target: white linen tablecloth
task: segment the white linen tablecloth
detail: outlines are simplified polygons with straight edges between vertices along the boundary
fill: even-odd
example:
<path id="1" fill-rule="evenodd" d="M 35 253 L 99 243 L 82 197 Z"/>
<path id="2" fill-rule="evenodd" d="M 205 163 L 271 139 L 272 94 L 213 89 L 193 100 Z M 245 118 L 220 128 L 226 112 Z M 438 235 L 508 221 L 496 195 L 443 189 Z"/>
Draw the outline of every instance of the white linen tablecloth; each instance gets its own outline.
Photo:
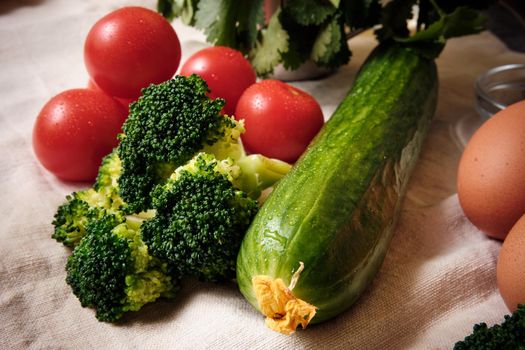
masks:
<path id="1" fill-rule="evenodd" d="M 61 182 L 43 169 L 33 155 L 31 143 L 32 126 L 40 109 L 49 98 L 66 89 L 86 86 L 88 78 L 82 59 L 84 38 L 93 23 L 108 12 L 125 5 L 139 5 L 155 8 L 154 0 L 32 0 L 4 1 L 0 2 L 0 213 L 0 349 L 84 349 L 93 348 L 128 349 L 447 349 L 470 333 L 474 323 L 485 321 L 490 324 L 501 321 L 508 311 L 497 291 L 495 269 L 500 242 L 488 239 L 468 222 L 462 212 L 455 194 L 456 168 L 462 149 L 454 135 L 461 120 L 475 120 L 473 105 L 473 83 L 476 76 L 491 67 L 506 63 L 525 62 L 525 56 L 509 51 L 489 33 L 451 40 L 438 62 L 441 86 L 437 114 L 411 181 L 398 228 L 385 261 L 377 277 L 355 306 L 335 319 L 289 336 L 274 333 L 265 327 L 263 317 L 246 302 L 234 284 L 208 284 L 188 280 L 176 299 L 157 302 L 127 316 L 123 322 L 112 324 L 97 322 L 91 309 L 82 308 L 66 283 L 64 267 L 69 251 L 51 239 L 53 214 L 65 195 L 86 185 Z M 350 41 L 354 55 L 350 63 L 328 78 L 294 84 L 313 94 L 321 104 L 327 119 L 348 90 L 359 66 L 376 43 L 369 32 Z M 183 46 L 183 60 L 197 49 L 204 46 L 202 33 L 174 22 Z"/>

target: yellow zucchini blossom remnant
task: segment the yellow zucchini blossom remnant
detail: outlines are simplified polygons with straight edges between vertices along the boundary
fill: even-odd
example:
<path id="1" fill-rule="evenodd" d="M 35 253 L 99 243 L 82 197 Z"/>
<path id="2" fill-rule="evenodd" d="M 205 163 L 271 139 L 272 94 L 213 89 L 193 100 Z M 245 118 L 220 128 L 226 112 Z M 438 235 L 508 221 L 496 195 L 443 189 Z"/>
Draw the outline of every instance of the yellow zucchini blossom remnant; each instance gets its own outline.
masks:
<path id="1" fill-rule="evenodd" d="M 300 324 L 304 330 L 316 313 L 316 307 L 294 296 L 291 291 L 284 283 L 282 279 L 273 279 L 267 276 L 254 276 L 252 282 L 256 297 L 259 303 L 260 310 L 266 317 L 266 325 L 271 329 L 281 333 L 289 335 L 293 333 Z"/>

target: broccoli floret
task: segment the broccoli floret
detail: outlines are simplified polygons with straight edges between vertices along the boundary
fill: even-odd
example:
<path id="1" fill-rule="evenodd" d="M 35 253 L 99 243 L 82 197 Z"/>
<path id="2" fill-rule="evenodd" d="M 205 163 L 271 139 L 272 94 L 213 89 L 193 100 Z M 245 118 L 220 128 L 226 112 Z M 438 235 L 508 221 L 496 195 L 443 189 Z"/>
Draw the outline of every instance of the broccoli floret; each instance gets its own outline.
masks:
<path id="1" fill-rule="evenodd" d="M 147 247 L 141 239 L 140 230 L 140 222 L 128 222 L 124 219 L 111 215 L 107 215 L 98 220 L 92 220 L 87 224 L 85 236 L 80 242 L 68 259 L 66 267 L 67 276 L 66 281 L 71 287 L 83 307 L 90 307 L 96 309 L 96 317 L 102 321 L 112 322 L 118 320 L 126 311 L 137 311 L 145 304 L 154 301 L 160 297 L 172 297 L 177 288 L 178 279 L 168 273 L 166 265 L 155 258 L 149 255 Z"/>
<path id="2" fill-rule="evenodd" d="M 173 79 L 157 85 L 151 85 L 142 91 L 142 95 L 130 108 L 130 114 L 123 127 L 118 153 L 122 163 L 122 172 L 118 182 L 121 196 L 131 208 L 132 213 L 151 209 L 151 192 L 155 186 L 165 183 L 174 170 L 187 162 L 199 152 L 211 153 L 219 160 L 230 158 L 236 161 L 245 158 L 244 163 L 248 164 L 252 162 L 245 154 L 240 138 L 241 134 L 245 131 L 243 122 L 221 114 L 224 100 L 208 98 L 209 90 L 204 80 L 196 75 L 188 77 L 177 76 Z M 251 186 L 258 185 L 249 193 L 254 199 L 259 195 L 263 185 L 268 188 L 291 168 L 287 163 L 265 158 L 264 162 L 256 161 L 257 166 L 273 166 L 272 172 L 278 168 L 278 173 L 272 173 L 272 181 L 262 180 L 252 181 Z M 260 176 L 267 177 L 263 169 Z"/>
<path id="3" fill-rule="evenodd" d="M 67 202 L 59 207 L 52 223 L 55 227 L 52 237 L 53 238 L 67 246 L 75 246 L 85 234 L 85 226 L 90 220 L 99 218 L 103 215 L 103 211 L 91 206 L 84 199 L 97 194 L 93 189 L 83 191 L 75 192 L 66 197 Z"/>
<path id="4" fill-rule="evenodd" d="M 103 207 L 115 211 L 127 211 L 127 206 L 121 197 L 119 193 L 118 180 L 122 171 L 122 163 L 118 155 L 117 149 L 114 149 L 110 154 L 103 158 L 96 181 L 93 187 L 95 191 L 102 195 L 105 201 Z"/>
<path id="5" fill-rule="evenodd" d="M 135 212 L 150 208 L 150 192 L 156 184 L 163 183 L 176 168 L 190 160 L 203 146 L 214 144 L 236 125 L 233 119 L 223 116 L 220 112 L 224 104 L 222 99 L 211 99 L 207 96 L 209 90 L 204 80 L 196 75 L 188 77 L 180 76 L 157 85 L 152 85 L 142 90 L 142 96 L 131 106 L 128 118 L 124 125 L 118 152 L 123 164 L 123 170 L 119 180 L 121 195 Z"/>
<path id="6" fill-rule="evenodd" d="M 489 328 L 485 323 L 476 324 L 473 328 L 473 333 L 467 337 L 462 341 L 457 342 L 454 347 L 455 350 L 465 350 L 469 349 L 484 350 L 510 350 L 525 349 L 525 305 L 519 305 L 517 310 L 510 315 L 506 315 L 502 324 L 495 325 Z"/>
<path id="7" fill-rule="evenodd" d="M 143 239 L 149 247 L 151 254 L 169 263 L 170 267 L 182 275 L 192 275 L 206 281 L 217 281 L 232 278 L 235 273 L 235 262 L 242 238 L 258 208 L 257 202 L 249 197 L 242 191 L 234 187 L 233 181 L 240 176 L 240 168 L 230 159 L 219 161 L 211 154 L 199 153 L 186 165 L 177 169 L 165 185 L 156 187 L 152 195 L 156 214 L 154 218 L 143 222 L 142 231 Z"/>
<path id="8" fill-rule="evenodd" d="M 79 243 L 85 232 L 86 224 L 92 220 L 99 219 L 107 214 L 113 214 L 119 216 L 123 216 L 127 207 L 119 195 L 117 180 L 121 169 L 121 162 L 115 150 L 103 159 L 95 185 L 91 188 L 84 190 L 75 192 L 66 197 L 66 202 L 59 207 L 52 223 L 55 227 L 52 237 L 67 246 L 72 247 Z"/>

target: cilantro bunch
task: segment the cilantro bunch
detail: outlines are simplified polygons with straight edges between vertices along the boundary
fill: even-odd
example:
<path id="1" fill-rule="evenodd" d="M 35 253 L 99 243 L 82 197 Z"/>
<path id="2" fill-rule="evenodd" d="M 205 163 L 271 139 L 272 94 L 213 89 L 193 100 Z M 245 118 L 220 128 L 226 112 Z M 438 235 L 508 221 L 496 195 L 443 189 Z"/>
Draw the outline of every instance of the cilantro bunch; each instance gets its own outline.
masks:
<path id="1" fill-rule="evenodd" d="M 180 17 L 184 23 L 203 30 L 209 42 L 215 45 L 227 46 L 242 51 L 249 59 L 260 77 L 272 73 L 275 66 L 281 63 L 287 70 L 294 70 L 307 60 L 311 60 L 320 67 L 336 68 L 347 63 L 352 55 L 347 43 L 348 38 L 367 29 L 374 28 L 378 39 L 382 41 L 394 40 L 418 50 L 429 58 L 436 58 L 443 48 L 447 38 L 476 33 L 482 30 L 486 17 L 478 10 L 487 8 L 493 0 L 394 0 L 390 1 L 370 0 L 281 0 L 280 5 L 266 23 L 263 0 L 158 0 L 158 11 L 169 19 Z M 417 27 L 411 33 L 406 22 L 417 17 Z"/>

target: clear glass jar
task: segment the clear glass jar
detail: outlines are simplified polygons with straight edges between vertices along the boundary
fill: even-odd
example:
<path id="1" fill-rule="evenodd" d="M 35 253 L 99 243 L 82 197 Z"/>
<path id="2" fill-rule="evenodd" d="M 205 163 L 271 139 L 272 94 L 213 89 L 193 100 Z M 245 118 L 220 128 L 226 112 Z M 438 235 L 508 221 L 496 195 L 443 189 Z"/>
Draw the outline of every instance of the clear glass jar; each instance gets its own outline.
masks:
<path id="1" fill-rule="evenodd" d="M 509 64 L 507 65 L 499 66 L 491 69 L 478 77 L 475 83 L 475 91 L 476 95 L 475 106 L 477 111 L 484 121 L 494 114 L 512 104 L 525 99 L 525 64 Z"/>

